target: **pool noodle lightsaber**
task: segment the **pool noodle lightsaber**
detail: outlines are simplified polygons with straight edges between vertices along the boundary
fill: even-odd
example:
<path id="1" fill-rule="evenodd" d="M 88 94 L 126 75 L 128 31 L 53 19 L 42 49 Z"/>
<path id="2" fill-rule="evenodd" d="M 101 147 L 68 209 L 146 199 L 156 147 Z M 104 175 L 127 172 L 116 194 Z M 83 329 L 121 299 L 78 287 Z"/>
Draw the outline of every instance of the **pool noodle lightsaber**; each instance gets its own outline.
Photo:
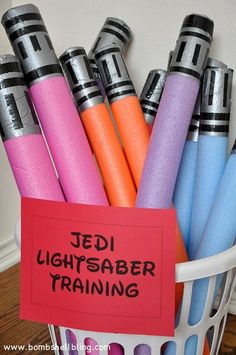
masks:
<path id="1" fill-rule="evenodd" d="M 28 90 L 25 84 L 19 61 L 12 55 L 4 55 L 0 57 L 0 130 L 6 152 L 21 196 L 49 200 L 64 201 L 64 197 L 58 181 L 44 140 L 31 102 L 29 97 Z"/>
<path id="2" fill-rule="evenodd" d="M 195 124 L 198 126 L 197 122 L 200 118 L 200 98 L 198 95 L 198 99 L 195 106 L 194 112 L 197 116 L 194 117 L 194 114 L 190 126 L 189 133 L 187 137 L 187 141 L 185 144 L 184 151 L 181 159 L 181 163 L 178 174 L 179 182 L 177 177 L 177 187 L 175 187 L 174 202 L 176 205 L 177 214 L 182 230 L 183 236 L 185 240 L 186 247 L 188 243 L 188 234 L 185 230 L 185 226 L 183 221 L 181 222 L 185 217 L 185 215 L 181 216 L 181 208 L 178 213 L 179 205 L 182 205 L 183 211 L 184 213 L 185 204 L 188 205 L 187 201 L 184 202 L 186 195 L 184 192 L 185 186 L 189 184 L 191 180 L 191 177 L 188 181 L 187 178 L 183 186 L 180 179 L 179 174 L 183 174 L 185 177 L 185 172 L 187 168 L 188 164 L 194 163 L 192 173 L 196 167 L 197 149 L 197 145 L 193 146 L 196 143 L 191 142 L 192 144 L 193 153 L 196 159 L 191 159 L 189 147 L 187 153 L 185 152 L 187 143 L 189 146 L 188 139 L 193 135 L 198 134 L 194 128 Z M 213 68 L 217 67 L 226 68 L 226 65 L 220 61 L 214 58 L 208 57 L 207 64 L 206 68 Z M 204 346 L 203 354 L 206 355 L 210 353 L 208 341 L 205 341 Z M 168 66 L 168 70 L 173 56 L 173 51 L 171 51 L 169 57 Z M 169 345 L 167 350 L 174 354 L 174 349 Z M 187 231 L 189 231 L 190 223 L 186 218 L 186 222 L 188 227 Z M 188 215 L 190 210 L 186 208 L 186 216 Z M 183 193 L 181 198 L 181 184 L 183 189 Z M 193 193 L 188 201 L 192 201 Z M 191 222 L 191 214 L 189 220 Z M 192 123 L 194 127 L 191 127 Z M 187 159 L 187 164 L 185 163 Z M 178 189 L 176 193 L 176 188 Z M 201 95 L 201 92 L 198 94 Z"/>
<path id="3" fill-rule="evenodd" d="M 191 316 L 192 320 L 192 324 L 196 324 L 201 318 L 201 316 L 196 321 L 196 315 L 198 314 L 202 314 L 204 305 L 205 305 L 206 294 L 207 290 L 207 284 L 206 280 L 201 280 L 201 284 L 200 289 L 196 291 L 196 296 L 193 297 L 198 297 L 198 293 L 200 293 L 200 302 L 199 299 L 193 300 L 192 303 L 191 308 L 192 306 Z M 196 341 L 194 338 L 190 338 L 187 343 L 187 348 L 186 355 L 190 353 L 195 355 L 196 349 Z M 221 68 L 226 68 L 225 64 L 217 60 L 212 58 L 208 58 L 207 67 L 210 68 L 215 68 L 217 65 L 223 67 Z M 165 350 L 165 355 L 174 354 L 175 354 L 175 349 L 174 351 L 173 345 L 168 345 L 166 352 Z M 208 352 L 209 354 L 208 345 L 208 344 L 205 340 L 204 349 L 204 354 Z M 194 304 L 199 303 L 200 307 L 195 310 L 196 305 Z M 201 291 L 201 287 L 203 287 L 204 291 Z M 220 279 L 219 278 L 218 283 L 219 284 L 220 283 Z M 194 320 L 194 316 L 195 318 L 195 323 Z M 196 287 L 198 286 L 194 286 L 194 288 Z"/>
<path id="4" fill-rule="evenodd" d="M 110 46 L 94 52 L 95 54 L 95 58 L 111 108 L 112 113 L 116 123 L 121 139 L 127 160 L 137 188 L 139 184 L 142 170 L 147 150 L 150 133 L 145 121 L 143 113 L 132 82 L 129 75 L 121 52 L 118 46 Z"/>
<path id="5" fill-rule="evenodd" d="M 152 129 L 153 124 L 157 111 L 164 86 L 166 77 L 166 71 L 157 69 L 150 72 L 148 76 L 147 80 L 140 96 L 140 100 L 141 106 L 143 110 L 146 122 L 150 123 L 149 128 Z M 183 241 L 182 232 L 179 225 L 177 225 L 177 232 L 176 230 L 177 235 L 176 262 L 183 262 L 188 261 L 187 255 Z M 176 284 L 176 288 L 175 307 L 177 310 L 182 298 L 183 284 Z M 170 54 L 173 56 L 173 50 Z M 169 61 L 171 62 L 171 58 Z"/>
<path id="6" fill-rule="evenodd" d="M 156 115 L 157 111 L 164 85 L 166 76 L 166 71 L 162 70 L 154 70 L 149 73 L 149 75 L 142 92 L 140 96 L 140 102 L 144 113 L 145 119 L 149 126 L 149 128 L 152 128 L 154 119 Z M 176 262 L 183 262 L 188 261 L 188 259 L 183 242 L 181 233 L 181 229 L 177 225 L 177 235 Z M 182 298 L 183 284 L 176 284 L 176 296 L 175 300 L 176 305 L 175 307 L 177 310 Z"/>
<path id="7" fill-rule="evenodd" d="M 8 10 L 3 17 L 2 21 L 15 51 L 19 56 L 28 82 L 31 86 L 30 91 L 52 155 L 66 199 L 70 202 L 75 202 L 102 205 L 108 205 L 108 202 L 86 137 L 67 84 L 63 76 L 50 39 L 38 9 L 33 5 L 25 5 Z"/>
<path id="8" fill-rule="evenodd" d="M 194 185 L 196 174 L 197 153 L 198 147 L 198 136 L 200 116 L 200 98 L 201 92 L 199 92 L 198 99 L 196 103 L 186 142 L 185 144 L 176 182 L 173 201 L 175 206 L 180 227 L 185 243 L 186 248 L 188 249 L 189 235 L 190 231 L 192 210 L 192 205 L 194 190 Z M 226 67 L 226 65 L 218 60 L 213 58 L 208 57 L 207 64 L 207 68 L 216 67 Z M 170 55 L 169 64 L 173 56 L 173 51 L 171 51 Z"/>
<path id="9" fill-rule="evenodd" d="M 108 98 L 111 104 L 111 109 L 116 122 L 131 170 L 136 178 L 135 180 L 137 185 L 138 185 L 142 170 L 143 164 L 146 154 L 149 137 L 149 131 L 145 122 L 143 115 L 140 111 L 141 107 L 135 94 L 134 88 L 129 76 L 122 56 L 118 47 L 109 47 L 95 53 L 95 58 L 98 62 L 98 66 Z M 177 232 L 177 254 L 176 256 L 177 262 L 188 261 L 187 256 L 179 229 Z M 176 292 L 176 302 L 178 305 L 182 295 L 182 285 L 177 285 Z"/>
<path id="10" fill-rule="evenodd" d="M 200 85 L 199 81 L 207 57 L 213 30 L 213 22 L 207 18 L 196 15 L 191 15 L 185 18 L 180 36 L 171 64 L 170 72 L 173 73 L 168 75 L 158 112 L 158 120 L 155 122 L 148 153 L 144 168 L 148 159 L 150 160 L 147 165 L 151 165 L 146 170 L 146 177 L 143 173 L 141 185 L 138 191 L 137 207 L 150 207 L 169 208 L 171 201 L 179 163 L 176 159 L 180 161 L 182 151 L 197 97 Z M 161 189 L 165 187 L 166 178 L 169 174 L 173 175 L 164 194 L 160 191 L 161 196 L 155 196 L 156 185 L 161 183 Z M 159 175 L 155 176 L 156 170 L 155 157 L 158 161 L 160 166 Z M 162 149 L 155 149 L 155 143 L 159 144 L 159 139 L 162 139 Z M 166 154 L 169 161 L 169 170 L 164 161 Z M 178 134 L 179 126 L 183 129 L 182 134 Z M 150 145 L 154 145 L 152 153 L 150 155 Z M 182 55 L 186 46 L 187 55 Z M 155 178 L 149 178 L 149 174 L 153 174 Z M 176 133 L 177 135 L 177 143 L 175 140 Z M 139 191 L 141 191 L 141 195 L 139 199 Z M 176 121 L 173 125 L 173 119 Z M 189 53 L 193 54 L 190 57 Z M 180 121 L 185 121 L 184 124 Z M 165 133 L 163 134 L 163 128 Z"/>
<path id="11" fill-rule="evenodd" d="M 181 230 L 181 236 L 186 246 L 188 240 L 187 238 L 188 234 L 186 231 L 188 227 L 190 227 L 193 190 L 195 178 L 195 173 L 197 153 L 197 145 L 199 125 L 200 113 L 200 103 L 199 96 L 197 102 L 195 106 L 194 113 L 190 126 L 182 157 L 179 171 L 177 181 L 176 189 L 174 197 L 174 207 L 176 208 L 177 218 L 179 225 L 179 230 Z M 175 306 L 176 312 L 182 300 L 183 290 L 183 284 L 178 284 L 178 292 L 176 292 L 176 299 Z M 210 353 L 208 341 L 206 339 L 204 346 L 203 355 L 207 355 Z M 188 259 L 184 261 L 188 261 Z"/>
<path id="12" fill-rule="evenodd" d="M 0 131 L 4 145 L 16 183 L 21 196 L 26 197 L 57 201 L 65 201 L 62 191 L 60 186 L 40 128 L 38 122 L 24 79 L 20 64 L 16 57 L 9 55 L 0 56 Z M 24 253 L 24 246 L 22 249 L 22 258 Z"/>
<path id="13" fill-rule="evenodd" d="M 161 96 L 164 87 L 166 75 L 166 71 L 161 69 L 155 69 L 151 71 L 150 71 L 147 78 L 141 93 L 140 98 L 140 103 L 144 114 L 145 120 L 151 132 L 153 126 L 154 120 L 156 116 Z"/>
<path id="14" fill-rule="evenodd" d="M 194 258 L 213 202 L 216 194 L 218 185 L 223 173 L 227 159 L 228 151 L 228 141 L 229 123 L 231 103 L 231 96 L 233 73 L 232 69 L 222 68 L 212 68 L 206 70 L 204 75 L 203 84 L 202 100 L 198 150 L 195 185 L 194 192 L 192 213 L 188 252 L 190 259 Z"/>
<path id="15" fill-rule="evenodd" d="M 200 80 L 206 61 L 213 34 L 213 23 L 209 18 L 199 15 L 192 14 L 185 18 L 181 29 L 179 38 L 177 42 L 170 68 L 162 95 L 158 110 L 158 118 L 154 124 L 140 184 L 137 196 L 137 206 L 147 206 L 157 208 L 169 208 L 171 203 L 179 166 L 183 149 L 198 93 L 200 85 Z"/>
<path id="16" fill-rule="evenodd" d="M 29 4 L 10 9 L 2 16 L 2 23 L 5 28 L 16 55 L 20 58 L 27 82 L 30 86 L 29 90 L 50 150 L 66 200 L 70 202 L 101 205 L 108 205 L 107 199 L 84 131 L 67 84 L 63 76 L 50 39 L 39 11 L 34 5 Z"/>
<path id="17" fill-rule="evenodd" d="M 136 190 L 125 157 L 118 139 L 108 111 L 95 79 L 84 48 L 80 47 L 73 47 L 66 50 L 59 59 L 62 65 L 72 93 L 73 93 L 75 102 L 80 113 L 80 116 L 93 151 L 97 160 L 104 183 L 104 186 L 111 206 L 129 207 L 133 207 L 135 202 L 136 194 Z"/>
<path id="18" fill-rule="evenodd" d="M 96 64 L 95 57 L 94 59 L 95 51 L 97 50 L 110 45 L 116 45 L 120 48 L 123 53 L 127 50 L 129 44 L 132 38 L 132 32 L 128 25 L 122 20 L 118 18 L 112 17 L 108 17 L 103 25 L 96 38 L 88 55 L 96 80 L 104 98 L 106 96 L 99 71 Z"/>
<path id="19" fill-rule="evenodd" d="M 199 246 L 194 259 L 199 259 L 211 256 L 230 248 L 235 243 L 236 229 L 236 221 L 235 217 L 236 203 L 236 141 L 233 148 L 227 163 L 217 191 Z M 189 323 L 192 325 L 196 324 L 201 318 L 205 304 L 208 286 L 208 279 L 202 279 L 195 282 L 193 287 Z M 193 338 L 187 348 L 185 354 L 195 354 L 196 343 Z M 222 276 L 217 279 L 215 295 L 217 294 Z"/>

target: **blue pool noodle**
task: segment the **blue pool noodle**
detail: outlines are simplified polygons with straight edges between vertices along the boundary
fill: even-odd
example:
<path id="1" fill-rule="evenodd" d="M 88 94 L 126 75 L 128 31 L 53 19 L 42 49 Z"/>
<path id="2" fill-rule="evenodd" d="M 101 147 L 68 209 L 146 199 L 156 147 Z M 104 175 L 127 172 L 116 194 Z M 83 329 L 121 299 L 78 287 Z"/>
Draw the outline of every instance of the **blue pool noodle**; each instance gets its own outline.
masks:
<path id="1" fill-rule="evenodd" d="M 215 197 L 218 185 L 223 173 L 227 159 L 228 141 L 228 127 L 231 97 L 232 79 L 232 70 L 227 68 L 223 69 L 215 68 L 205 70 L 203 85 L 200 127 L 198 145 L 197 162 L 195 186 L 193 200 L 192 213 L 188 252 L 190 260 L 193 260 L 197 250 L 213 201 Z M 223 107 L 225 93 L 227 94 L 225 107 Z"/>
<path id="2" fill-rule="evenodd" d="M 213 199 L 203 233 L 202 238 L 199 238 L 199 244 L 193 259 L 198 259 L 214 255 L 225 250 L 233 245 L 236 234 L 236 220 L 235 216 L 236 206 L 236 142 L 231 154 L 218 184 L 218 188 Z M 234 72 L 230 69 L 215 69 L 216 76 L 221 74 L 221 80 L 225 81 L 225 74 L 228 74 L 227 84 L 228 83 L 227 91 L 222 89 L 227 86 L 221 84 L 215 80 L 215 87 L 211 89 L 211 95 L 227 96 L 227 103 L 225 109 L 219 106 L 226 100 L 221 99 L 218 103 L 217 112 L 211 113 L 214 119 L 218 119 L 218 124 L 213 120 L 210 122 L 203 119 L 202 128 L 200 122 L 200 128 L 204 134 L 204 130 L 212 133 L 212 135 L 199 137 L 199 142 L 202 137 L 205 144 L 204 138 L 226 138 L 220 134 L 228 133 L 229 117 L 231 101 L 232 76 Z M 192 293 L 192 297 L 188 323 L 195 326 L 201 319 L 203 314 L 208 288 L 208 277 L 194 282 Z M 185 344 L 185 350 L 184 355 L 196 355 L 197 344 L 197 340 L 196 336 L 191 336 Z M 205 100 L 204 94 L 209 88 L 206 83 L 213 83 L 209 76 L 213 69 L 208 69 L 205 74 L 203 93 L 202 99 Z M 169 343 L 165 351 L 165 355 L 172 355 L 176 354 L 175 343 Z M 217 294 L 221 281 L 222 277 L 218 277 L 216 285 L 215 294 Z M 217 157 L 216 152 L 212 156 L 213 162 Z M 220 121 L 218 113 L 223 114 Z M 222 149 L 220 144 L 214 146 Z M 202 145 L 203 148 L 208 146 L 203 144 Z M 204 118 L 210 116 L 203 115 Z M 211 183 L 210 178 L 214 176 L 208 176 Z M 209 102 L 207 97 L 207 104 Z M 208 161 L 210 165 L 210 159 Z"/>
<path id="3" fill-rule="evenodd" d="M 224 251 L 234 245 L 236 233 L 236 220 L 235 216 L 236 206 L 236 143 L 228 161 L 215 198 L 202 238 L 195 257 L 197 259 L 208 257 Z M 199 322 L 203 313 L 208 287 L 208 279 L 206 278 L 194 282 L 189 319 L 189 323 L 193 325 Z M 196 350 L 196 341 L 192 338 L 186 345 L 185 355 L 190 354 L 195 354 Z M 215 293 L 216 295 L 218 291 L 222 277 L 218 277 Z"/>
<path id="4" fill-rule="evenodd" d="M 202 238 L 195 257 L 197 259 L 208 257 L 224 251 L 229 248 L 234 244 L 236 233 L 236 220 L 235 216 L 236 206 L 236 142 L 225 168 L 224 173 L 221 179 L 216 196 L 213 203 Z M 192 293 L 192 297 L 189 318 L 189 325 L 195 325 L 201 320 L 205 304 L 208 288 L 208 277 L 194 282 Z M 197 344 L 196 337 L 193 336 L 186 342 L 184 355 L 196 355 Z M 165 355 L 175 355 L 175 345 L 172 343 L 167 346 L 165 351 Z M 221 277 L 219 277 L 217 281 L 215 293 L 216 295 L 219 288 Z"/>
<path id="5" fill-rule="evenodd" d="M 217 188 L 225 167 L 227 157 L 228 137 L 219 137 L 199 135 L 197 166 L 192 212 L 192 216 L 188 249 L 188 253 L 190 260 L 193 260 L 195 254 L 200 241 L 201 236 L 213 201 L 216 193 Z"/>
<path id="6" fill-rule="evenodd" d="M 200 95 L 199 96 L 195 108 L 192 120 L 190 126 L 189 131 L 186 142 L 184 148 L 176 183 L 174 192 L 173 201 L 177 213 L 177 217 L 182 235 L 187 250 L 188 247 L 188 240 L 190 229 L 193 196 L 194 186 L 196 171 L 197 153 L 198 147 L 198 135 L 200 115 Z"/>

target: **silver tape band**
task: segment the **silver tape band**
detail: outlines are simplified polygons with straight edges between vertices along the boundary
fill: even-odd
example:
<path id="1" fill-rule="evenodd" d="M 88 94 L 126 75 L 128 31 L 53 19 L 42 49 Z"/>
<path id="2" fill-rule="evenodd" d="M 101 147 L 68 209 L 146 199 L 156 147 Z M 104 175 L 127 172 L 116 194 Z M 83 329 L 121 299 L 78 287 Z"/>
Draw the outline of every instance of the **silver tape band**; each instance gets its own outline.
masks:
<path id="1" fill-rule="evenodd" d="M 212 68 L 206 70 L 204 74 L 203 81 L 202 104 L 201 112 L 206 113 L 229 114 L 231 107 L 231 94 L 232 90 L 233 70 L 226 68 Z"/>
<path id="2" fill-rule="evenodd" d="M 140 96 L 140 103 L 144 114 L 145 120 L 148 124 L 152 125 L 156 116 L 158 108 L 165 82 L 166 76 L 166 70 L 157 69 L 149 72 L 148 76 Z"/>
<path id="3" fill-rule="evenodd" d="M 100 73 L 107 96 L 110 103 L 114 102 L 129 96 L 136 96 L 136 93 L 128 72 L 121 52 L 119 48 L 114 46 L 110 46 L 95 52 L 95 59 Z"/>
<path id="4" fill-rule="evenodd" d="M 29 4 L 28 5 L 24 5 L 8 10 L 3 16 L 2 21 L 16 56 L 20 59 L 25 75 L 26 81 L 30 84 L 39 80 L 42 78 L 62 75 L 62 73 L 48 33 L 42 18 L 36 6 Z"/>
<path id="5" fill-rule="evenodd" d="M 27 87 L 24 83 L 23 76 L 18 60 L 13 55 L 8 55 L 6 56 L 0 56 L 0 129 L 3 141 L 17 137 L 32 134 L 40 134 L 41 132 L 38 122 L 37 117 L 30 99 Z"/>
<path id="6" fill-rule="evenodd" d="M 213 27 L 213 22 L 208 18 L 201 15 L 193 14 L 185 17 L 176 45 L 169 69 L 170 73 L 178 73 L 178 74 L 192 77 L 198 80 L 200 80 L 204 69 L 206 65 L 208 54 L 212 39 Z"/>
<path id="7" fill-rule="evenodd" d="M 228 136 L 228 132 L 223 132 L 207 131 L 202 131 L 200 128 L 199 133 L 201 135 L 207 136 L 222 137 L 226 137 Z"/>
<path id="8" fill-rule="evenodd" d="M 94 58 L 95 51 L 100 49 L 111 45 L 115 45 L 119 47 L 123 53 L 125 52 L 131 40 L 132 36 L 132 32 L 128 25 L 122 20 L 117 18 L 112 17 L 108 17 L 94 42 L 90 51 L 88 55 L 90 58 Z"/>
<path id="9" fill-rule="evenodd" d="M 103 102 L 102 95 L 98 87 L 97 82 L 94 76 L 93 71 L 88 58 L 85 51 L 82 47 L 73 47 L 64 52 L 60 58 L 61 63 L 76 103 L 80 113 L 89 108 L 97 105 Z"/>

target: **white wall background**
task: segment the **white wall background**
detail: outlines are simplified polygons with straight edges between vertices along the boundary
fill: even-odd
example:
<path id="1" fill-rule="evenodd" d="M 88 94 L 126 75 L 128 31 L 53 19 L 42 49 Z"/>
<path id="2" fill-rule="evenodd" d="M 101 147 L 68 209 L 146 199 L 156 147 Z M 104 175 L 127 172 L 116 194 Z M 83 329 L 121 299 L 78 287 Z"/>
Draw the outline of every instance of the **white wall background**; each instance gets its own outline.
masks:
<path id="1" fill-rule="evenodd" d="M 0 140 L 0 271 L 10 266 L 19 259 L 13 239 L 13 235 L 14 225 L 17 217 L 19 213 L 20 205 L 20 200 L 18 191 L 6 156 L 1 139 Z M 8 41 L 4 30 L 2 26 L 0 26 L 0 54 L 8 53 L 12 53 L 11 47 Z M 6 0 L 0 0 L 0 10 L 1 16 L 8 8 L 12 6 L 12 1 Z"/>
<path id="2" fill-rule="evenodd" d="M 166 68 L 169 51 L 174 48 L 181 24 L 185 15 L 194 12 L 207 15 L 215 21 L 214 39 L 210 55 L 227 63 L 231 68 L 236 69 L 236 0 L 230 0 L 121 0 L 31 0 L 35 5 L 39 7 L 58 56 L 69 46 L 84 46 L 88 52 L 106 17 L 110 16 L 119 17 L 127 22 L 134 34 L 133 40 L 127 54 L 127 65 L 139 95 L 149 70 L 156 68 Z M 0 145 L 0 245 L 12 236 L 15 221 L 19 212 L 19 197 L 1 142 Z M 231 118 L 232 122 L 231 145 L 236 133 L 236 91 L 233 90 L 233 106 Z M 0 0 L 0 17 L 7 7 L 21 5 L 28 1 L 15 0 L 11 1 Z M 11 51 L 4 31 L 0 27 L 0 50 L 2 54 Z"/>

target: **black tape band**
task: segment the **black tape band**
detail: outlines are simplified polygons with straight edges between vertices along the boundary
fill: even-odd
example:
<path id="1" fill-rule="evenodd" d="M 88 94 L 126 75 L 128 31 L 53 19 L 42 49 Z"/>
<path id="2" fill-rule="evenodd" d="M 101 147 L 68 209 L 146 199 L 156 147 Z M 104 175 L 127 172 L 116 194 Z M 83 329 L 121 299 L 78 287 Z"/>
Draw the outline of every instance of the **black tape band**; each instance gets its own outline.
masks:
<path id="1" fill-rule="evenodd" d="M 47 33 L 47 30 L 45 26 L 43 25 L 32 25 L 24 27 L 23 27 L 15 31 L 11 34 L 9 36 L 10 41 L 12 42 L 16 40 L 18 38 L 27 34 L 37 32 L 42 32 Z"/>
<path id="2" fill-rule="evenodd" d="M 11 72 L 21 72 L 21 70 L 20 65 L 16 62 L 10 62 L 6 63 L 0 64 L 0 74 L 3 74 Z"/>
<path id="3" fill-rule="evenodd" d="M 127 40 L 118 32 L 109 28 L 103 28 L 101 32 L 103 32 L 111 34 L 115 36 L 116 37 L 125 44 L 127 43 Z"/>
<path id="4" fill-rule="evenodd" d="M 133 86 L 132 82 L 130 80 L 128 81 L 122 81 L 115 84 L 112 84 L 106 87 L 105 89 L 106 93 L 107 93 L 112 90 L 118 88 L 122 87 L 123 86 L 131 85 Z"/>
<path id="5" fill-rule="evenodd" d="M 196 78 L 199 80 L 200 80 L 200 76 L 199 72 L 197 72 L 193 70 L 187 68 L 174 66 L 170 68 L 170 72 L 181 72 L 185 74 L 187 74 Z"/>
<path id="6" fill-rule="evenodd" d="M 95 81 L 90 81 L 90 82 L 80 85 L 79 85 L 72 90 L 73 94 L 74 94 L 82 90 L 93 86 L 97 86 L 97 82 Z"/>
<path id="7" fill-rule="evenodd" d="M 127 28 L 120 24 L 112 20 L 110 20 L 105 24 L 113 26 L 119 29 L 129 38 L 131 38 L 131 34 L 129 30 Z"/>
<path id="8" fill-rule="evenodd" d="M 155 117 L 157 113 L 157 109 L 156 111 L 146 108 L 143 108 L 142 106 L 142 110 L 144 114 L 145 114 L 145 113 Z"/>
<path id="9" fill-rule="evenodd" d="M 127 95 L 136 95 L 136 93 L 134 89 L 129 89 L 131 90 L 125 90 L 121 92 L 114 93 L 110 95 L 107 95 L 109 100 L 111 100 L 116 97 Z"/>
<path id="10" fill-rule="evenodd" d="M 4 25 L 5 28 L 7 29 L 14 25 L 15 25 L 21 22 L 26 21 L 36 20 L 43 21 L 41 15 L 38 13 L 24 13 L 26 14 L 19 15 L 6 21 Z"/>
<path id="11" fill-rule="evenodd" d="M 192 14 L 187 16 L 186 16 L 183 23 L 182 28 L 189 27 L 193 27 L 198 28 L 204 31 L 209 33 L 212 38 L 213 32 L 214 24 L 212 20 L 203 16 L 194 14 Z"/>
<path id="12" fill-rule="evenodd" d="M 86 55 L 86 53 L 84 49 L 82 48 L 78 49 L 76 49 L 72 51 L 60 56 L 59 59 L 62 64 L 63 64 L 72 58 L 79 55 Z"/>
<path id="13" fill-rule="evenodd" d="M 3 139 L 6 137 L 4 136 L 6 136 L 3 128 L 1 122 L 0 123 L 0 134 Z"/>
<path id="14" fill-rule="evenodd" d="M 199 129 L 199 127 L 195 125 L 192 125 L 192 123 L 189 127 L 189 132 L 192 132 L 200 130 Z"/>
<path id="15" fill-rule="evenodd" d="M 209 132 L 224 133 L 228 133 L 229 131 L 229 125 L 208 125 L 200 124 L 200 128 L 199 131 L 202 132 Z"/>
<path id="16" fill-rule="evenodd" d="M 195 32 L 187 31 L 183 31 L 185 32 L 181 32 L 179 36 L 181 37 L 182 36 L 191 36 L 195 37 L 200 38 L 208 42 L 209 43 L 211 43 L 211 39 L 208 37 L 202 34 Z"/>
<path id="17" fill-rule="evenodd" d="M 119 53 L 121 52 L 120 48 L 116 47 L 113 47 L 103 50 L 102 51 L 95 54 L 95 59 L 97 60 L 103 56 L 104 55 L 111 53 Z"/>
<path id="18" fill-rule="evenodd" d="M 24 86 L 25 84 L 25 82 L 23 78 L 19 77 L 20 78 L 11 78 L 5 79 L 1 81 L 0 82 L 0 90 L 3 89 L 10 87 L 20 86 Z"/>
<path id="19" fill-rule="evenodd" d="M 201 120 L 222 120 L 229 121 L 230 117 L 230 113 L 211 113 L 201 112 Z"/>
<path id="20" fill-rule="evenodd" d="M 156 103 L 146 100 L 144 100 L 144 99 L 140 101 L 140 102 L 141 105 L 145 105 L 150 106 L 156 109 L 158 109 L 158 106 L 160 106 Z"/>
<path id="21" fill-rule="evenodd" d="M 77 105 L 80 106 L 85 102 L 92 98 L 101 96 L 102 97 L 101 93 L 99 92 L 101 91 L 96 91 L 94 92 L 87 94 L 89 95 L 84 96 L 80 99 L 76 101 Z"/>
<path id="22" fill-rule="evenodd" d="M 54 65 L 49 65 L 38 68 L 32 71 L 25 75 L 25 79 L 28 84 L 29 84 L 37 79 L 41 78 L 41 77 L 53 74 L 57 74 L 61 75 L 62 74 L 62 70 L 59 64 L 52 64 Z"/>

